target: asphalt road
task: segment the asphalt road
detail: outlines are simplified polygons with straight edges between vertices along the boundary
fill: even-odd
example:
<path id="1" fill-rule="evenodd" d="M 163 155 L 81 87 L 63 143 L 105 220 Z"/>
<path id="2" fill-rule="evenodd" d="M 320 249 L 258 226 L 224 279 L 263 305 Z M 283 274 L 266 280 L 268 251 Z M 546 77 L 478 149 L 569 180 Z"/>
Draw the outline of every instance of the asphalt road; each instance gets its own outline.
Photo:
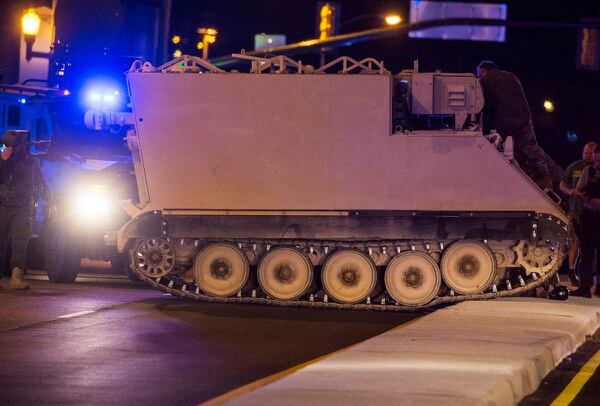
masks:
<path id="1" fill-rule="evenodd" d="M 31 291 L 17 292 L 6 289 L 7 279 L 1 281 L 5 288 L 0 290 L 0 405 L 19 404 L 153 404 L 194 405 L 254 381 L 369 338 L 409 320 L 416 316 L 388 313 L 293 309 L 244 305 L 209 305 L 182 301 L 120 278 L 79 278 L 76 284 L 55 284 L 44 281 L 45 277 L 33 277 Z"/>
<path id="2" fill-rule="evenodd" d="M 559 406 L 569 404 L 573 406 L 584 406 L 600 404 L 600 369 L 598 369 L 598 361 L 594 362 L 600 355 L 600 331 L 598 331 L 572 355 L 566 358 L 549 374 L 544 378 L 535 392 L 522 400 L 518 406 L 527 406 L 548 405 Z M 569 386 L 578 383 L 574 389 Z"/>

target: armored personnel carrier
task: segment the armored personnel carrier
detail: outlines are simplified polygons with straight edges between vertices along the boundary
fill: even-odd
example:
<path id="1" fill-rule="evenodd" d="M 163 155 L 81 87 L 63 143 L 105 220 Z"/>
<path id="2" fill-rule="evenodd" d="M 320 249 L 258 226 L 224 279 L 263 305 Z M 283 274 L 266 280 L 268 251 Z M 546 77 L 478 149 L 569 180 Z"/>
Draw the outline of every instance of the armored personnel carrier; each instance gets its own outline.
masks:
<path id="1" fill-rule="evenodd" d="M 412 311 L 464 300 L 477 300 L 516 295 L 549 282 L 563 260 L 567 220 L 559 206 L 511 161 L 511 156 L 481 134 L 480 113 L 484 102 L 478 79 L 470 74 L 420 73 L 417 68 L 393 75 L 376 59 L 357 61 L 344 56 L 318 69 L 286 57 L 262 58 L 236 55 L 251 66 L 248 73 L 224 71 L 197 57 L 183 56 L 157 68 L 147 63 L 135 62 L 127 76 L 133 114 L 127 120 L 133 125 L 126 139 L 133 155 L 140 202 L 123 204 L 132 219 L 115 234 L 118 250 L 129 254 L 131 268 L 148 284 L 175 295 L 206 302 L 247 303 L 325 308 Z M 98 114 L 91 125 L 111 120 Z"/>

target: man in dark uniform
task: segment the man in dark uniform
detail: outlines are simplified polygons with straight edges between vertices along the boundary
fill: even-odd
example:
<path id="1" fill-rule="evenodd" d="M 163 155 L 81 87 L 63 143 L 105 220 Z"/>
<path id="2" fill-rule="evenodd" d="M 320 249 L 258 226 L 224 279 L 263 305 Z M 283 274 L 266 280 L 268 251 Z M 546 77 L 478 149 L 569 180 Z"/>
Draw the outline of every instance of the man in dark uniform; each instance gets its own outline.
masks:
<path id="1" fill-rule="evenodd" d="M 580 277 L 580 287 L 571 293 L 573 296 L 591 297 L 591 289 L 593 282 L 595 255 L 600 252 L 600 145 L 596 145 L 593 152 L 593 163 L 584 168 L 573 196 L 578 196 L 581 200 L 583 207 L 581 218 L 581 249 L 582 269 Z"/>
<path id="2" fill-rule="evenodd" d="M 7 245 L 10 238 L 12 251 L 12 275 L 9 286 L 13 289 L 28 289 L 29 285 L 22 280 L 26 264 L 27 245 L 30 236 L 32 216 L 34 212 L 34 204 L 40 194 L 47 196 L 48 192 L 43 179 L 38 161 L 29 154 L 27 140 L 28 132 L 8 130 L 2 135 L 2 151 L 0 155 L 0 256 L 5 256 Z"/>
<path id="3" fill-rule="evenodd" d="M 569 221 L 570 219 L 568 242 L 568 254 L 569 276 L 571 283 L 575 286 L 579 286 L 579 282 L 575 270 L 576 261 L 579 254 L 580 248 L 579 238 L 578 234 L 580 230 L 580 219 L 582 211 L 582 205 L 580 199 L 575 196 L 576 192 L 576 187 L 585 167 L 593 163 L 593 151 L 597 144 L 594 142 L 590 142 L 585 145 L 583 150 L 582 159 L 574 162 L 567 167 L 565 174 L 560 184 L 560 191 L 570 197 L 569 202 Z"/>
<path id="4" fill-rule="evenodd" d="M 538 145 L 536 139 L 531 118 L 530 109 L 520 82 L 514 74 L 500 70 L 492 61 L 483 61 L 477 66 L 478 75 L 480 79 L 485 100 L 484 111 L 484 116 L 488 121 L 484 121 L 485 130 L 495 129 L 505 140 L 508 136 L 512 136 L 514 143 L 514 155 L 520 166 L 530 171 L 529 176 L 543 189 L 552 189 L 552 180 L 544 151 Z"/>

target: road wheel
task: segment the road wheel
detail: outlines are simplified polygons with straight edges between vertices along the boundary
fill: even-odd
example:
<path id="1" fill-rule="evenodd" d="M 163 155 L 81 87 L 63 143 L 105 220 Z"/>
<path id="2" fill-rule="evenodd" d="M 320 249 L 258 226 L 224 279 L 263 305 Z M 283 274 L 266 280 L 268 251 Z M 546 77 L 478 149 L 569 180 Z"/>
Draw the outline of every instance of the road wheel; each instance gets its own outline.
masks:
<path id="1" fill-rule="evenodd" d="M 286 247 L 280 247 L 272 250 L 265 254 L 261 260 L 257 271 L 258 281 L 262 289 L 271 297 L 280 300 L 294 300 L 299 298 L 307 292 L 313 281 L 313 270 L 311 262 L 303 252 L 298 249 Z"/>
<path id="2" fill-rule="evenodd" d="M 441 283 L 441 274 L 437 264 L 428 254 L 418 251 L 406 251 L 395 256 L 386 268 L 385 277 L 385 285 L 390 296 L 396 301 L 401 304 L 409 306 L 414 306 L 423 305 L 429 302 L 436 296 L 440 289 Z"/>
<path id="3" fill-rule="evenodd" d="M 249 276 L 249 263 L 247 258 L 243 252 L 235 245 L 223 243 L 212 243 L 203 248 L 196 256 L 193 269 L 194 279 L 197 285 L 205 292 L 212 296 L 221 297 L 228 297 L 233 295 L 242 289 L 245 285 Z"/>
<path id="4" fill-rule="evenodd" d="M 480 293 L 489 287 L 496 278 L 497 268 L 496 260 L 492 251 L 484 244 L 478 241 L 472 240 L 465 240 L 455 242 L 443 253 L 440 266 L 443 280 L 449 288 L 460 294 L 475 294 Z"/>
<path id="5" fill-rule="evenodd" d="M 374 290 L 377 284 L 377 271 L 374 263 L 368 256 L 358 250 L 348 249 L 342 249 L 334 253 L 328 258 L 323 266 L 322 275 L 322 281 L 323 287 L 328 294 L 339 303 L 351 304 L 363 302 Z"/>

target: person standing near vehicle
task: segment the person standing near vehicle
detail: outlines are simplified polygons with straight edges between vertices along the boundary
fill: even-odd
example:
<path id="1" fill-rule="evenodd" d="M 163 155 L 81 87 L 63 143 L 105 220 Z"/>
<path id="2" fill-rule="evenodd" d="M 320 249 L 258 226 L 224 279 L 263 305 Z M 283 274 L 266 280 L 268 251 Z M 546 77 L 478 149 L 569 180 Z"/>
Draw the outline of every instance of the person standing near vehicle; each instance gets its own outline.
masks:
<path id="1" fill-rule="evenodd" d="M 575 271 L 575 267 L 580 248 L 579 238 L 580 224 L 580 218 L 582 210 L 581 202 L 579 198 L 575 196 L 577 184 L 585 167 L 593 163 L 593 151 L 597 144 L 594 142 L 589 142 L 584 146 L 582 159 L 574 162 L 566 168 L 565 174 L 560 183 L 560 189 L 565 195 L 570 196 L 569 207 L 569 215 L 570 223 L 569 227 L 568 248 L 569 279 L 573 285 L 579 286 L 579 282 Z"/>
<path id="2" fill-rule="evenodd" d="M 530 176 L 543 190 L 552 189 L 552 180 L 546 159 L 546 155 L 537 143 L 531 118 L 531 112 L 519 79 L 514 74 L 499 69 L 493 61 L 482 61 L 477 68 L 477 73 L 481 83 L 485 102 L 483 111 L 484 115 L 489 121 L 484 120 L 484 125 L 488 131 L 494 129 L 500 134 L 503 140 L 512 135 L 514 143 L 514 152 L 515 158 L 521 167 L 530 169 Z"/>
<path id="3" fill-rule="evenodd" d="M 571 293 L 571 295 L 591 298 L 591 288 L 593 283 L 595 255 L 600 252 L 600 145 L 596 145 L 593 151 L 593 163 L 584 169 L 573 196 L 578 196 L 581 200 L 583 208 L 581 218 L 581 248 L 582 270 L 581 274 L 580 287 Z"/>
<path id="4" fill-rule="evenodd" d="M 9 286 L 13 289 L 23 290 L 30 288 L 23 278 L 26 265 L 27 245 L 30 237 L 32 217 L 34 213 L 35 203 L 39 195 L 48 196 L 48 191 L 42 176 L 40 167 L 37 159 L 29 154 L 27 141 L 28 131 L 9 130 L 4 133 L 2 137 L 3 148 L 0 154 L 0 256 L 5 256 L 9 239 L 11 243 L 12 253 L 11 264 L 12 274 Z"/>

